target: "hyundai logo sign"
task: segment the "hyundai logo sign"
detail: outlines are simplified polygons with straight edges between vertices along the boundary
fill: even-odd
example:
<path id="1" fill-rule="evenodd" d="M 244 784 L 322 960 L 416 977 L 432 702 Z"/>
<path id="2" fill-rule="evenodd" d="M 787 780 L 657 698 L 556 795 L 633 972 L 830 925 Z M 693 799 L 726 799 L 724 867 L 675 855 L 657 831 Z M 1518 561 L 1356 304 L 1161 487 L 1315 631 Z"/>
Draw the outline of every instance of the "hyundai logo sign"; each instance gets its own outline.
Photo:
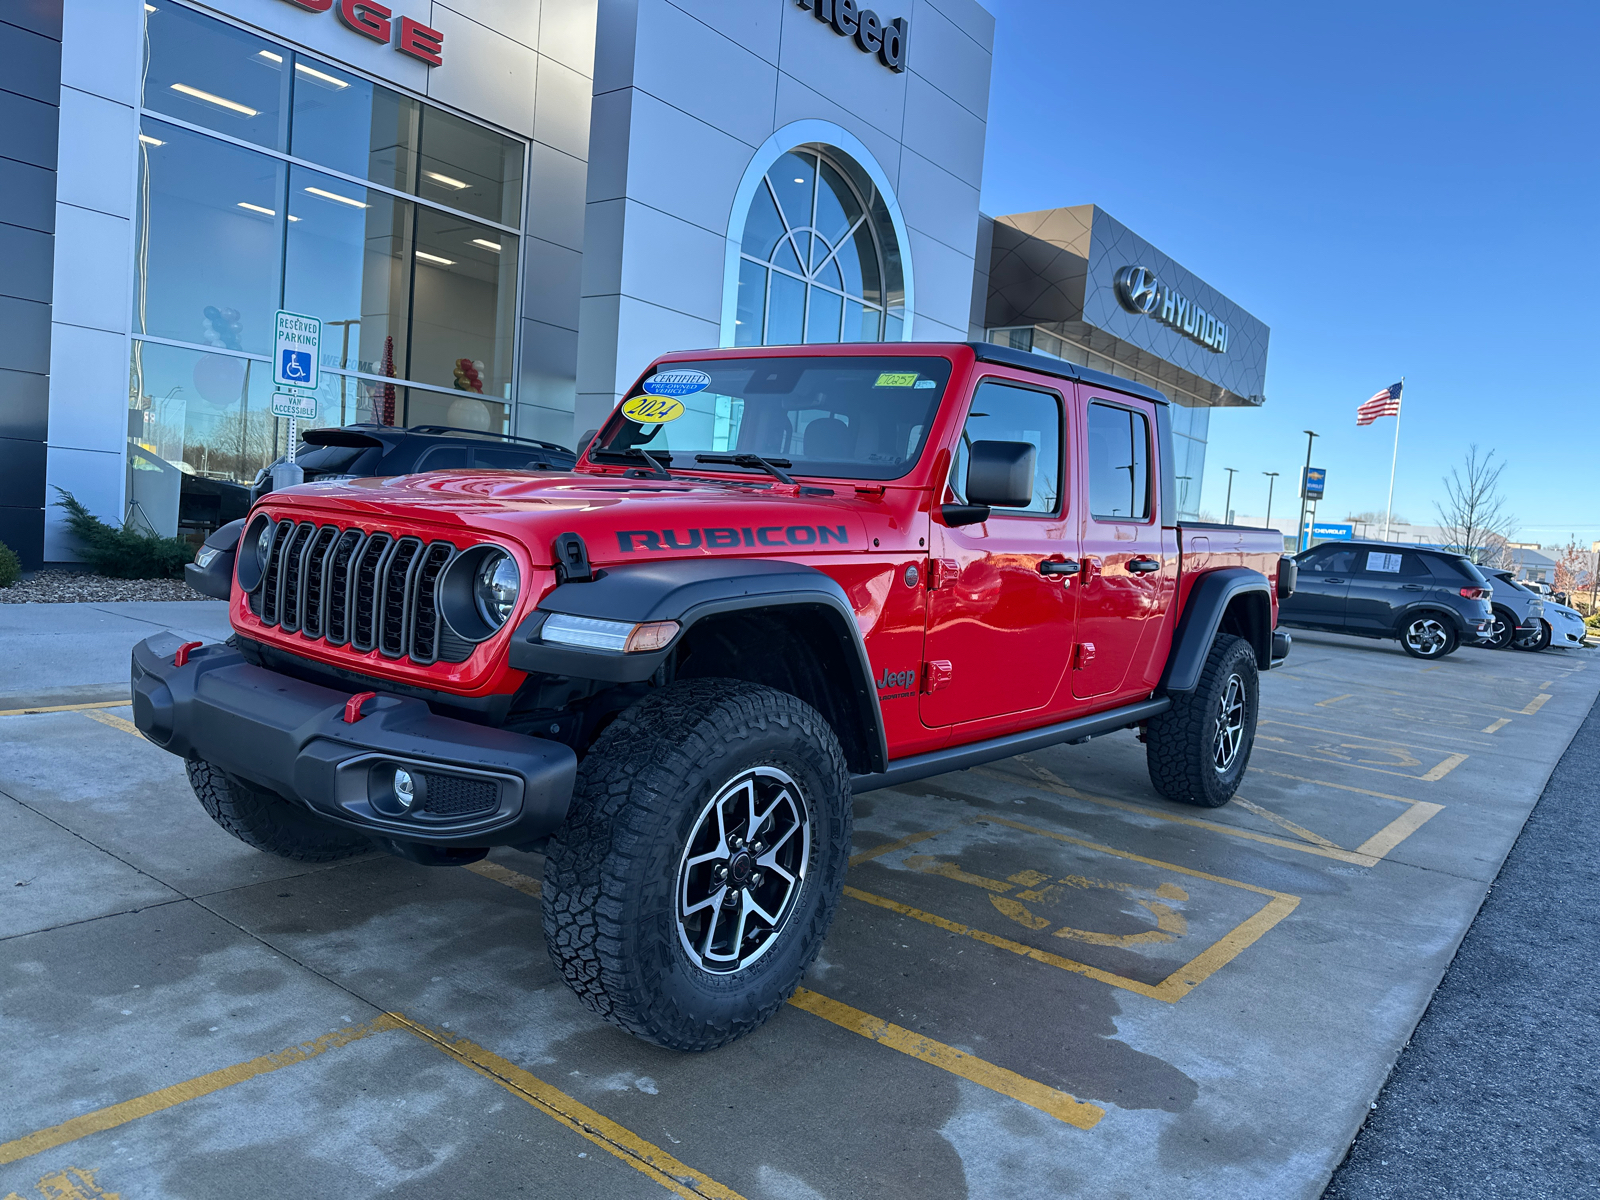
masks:
<path id="1" fill-rule="evenodd" d="M 1215 353 L 1226 353 L 1230 332 L 1228 326 L 1174 289 L 1162 284 L 1151 270 L 1139 266 L 1124 266 L 1117 271 L 1114 280 L 1115 292 L 1122 307 L 1130 313 L 1152 317 Z"/>

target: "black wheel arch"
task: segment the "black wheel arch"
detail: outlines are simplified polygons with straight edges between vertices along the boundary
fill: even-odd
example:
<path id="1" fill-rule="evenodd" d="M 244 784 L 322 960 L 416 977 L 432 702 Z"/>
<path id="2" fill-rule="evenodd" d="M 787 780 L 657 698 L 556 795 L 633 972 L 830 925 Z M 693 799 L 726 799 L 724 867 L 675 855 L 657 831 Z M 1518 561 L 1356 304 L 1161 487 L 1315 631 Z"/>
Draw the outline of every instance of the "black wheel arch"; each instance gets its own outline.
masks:
<path id="1" fill-rule="evenodd" d="M 517 670 L 619 684 L 642 683 L 670 672 L 672 678 L 716 677 L 741 679 L 791 693 L 818 710 L 834 729 L 853 773 L 882 772 L 887 766 L 887 744 L 872 671 L 853 608 L 841 585 L 823 572 L 803 564 L 765 560 L 689 559 L 625 565 L 600 571 L 592 581 L 566 583 L 555 588 L 517 628 L 509 646 L 508 663 Z M 682 628 L 662 650 L 628 654 L 584 649 L 542 641 L 542 624 L 554 613 L 633 623 L 676 620 Z"/>
<path id="2" fill-rule="evenodd" d="M 1259 671 L 1271 670 L 1273 621 L 1271 600 L 1273 585 L 1264 574 L 1246 567 L 1224 567 L 1204 573 L 1192 588 L 1179 621 L 1159 690 L 1166 694 L 1191 692 L 1197 687 L 1213 643 L 1219 632 L 1242 637 L 1253 647 Z"/>

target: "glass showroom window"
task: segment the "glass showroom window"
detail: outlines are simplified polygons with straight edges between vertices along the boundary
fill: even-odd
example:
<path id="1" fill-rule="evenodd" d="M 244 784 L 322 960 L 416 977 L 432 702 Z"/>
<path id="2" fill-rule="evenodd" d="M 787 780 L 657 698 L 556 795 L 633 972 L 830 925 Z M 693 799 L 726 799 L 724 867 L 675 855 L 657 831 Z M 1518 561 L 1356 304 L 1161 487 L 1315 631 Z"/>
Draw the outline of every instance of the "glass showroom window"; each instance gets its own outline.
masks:
<path id="1" fill-rule="evenodd" d="M 760 183 L 748 213 L 742 240 L 735 345 L 748 345 L 900 340 L 904 320 L 904 288 L 899 245 L 884 201 L 866 174 L 846 157 L 821 147 L 802 147 L 782 155 Z"/>
<path id="2" fill-rule="evenodd" d="M 287 423 L 270 415 L 270 355 L 274 309 L 318 315 L 324 323 L 318 424 L 443 424 L 492 431 L 507 429 L 514 379 L 514 341 L 526 145 L 453 114 L 169 1 L 147 6 L 129 442 L 130 495 L 144 521 L 161 532 L 198 534 L 242 512 L 257 472 L 286 450 Z"/>

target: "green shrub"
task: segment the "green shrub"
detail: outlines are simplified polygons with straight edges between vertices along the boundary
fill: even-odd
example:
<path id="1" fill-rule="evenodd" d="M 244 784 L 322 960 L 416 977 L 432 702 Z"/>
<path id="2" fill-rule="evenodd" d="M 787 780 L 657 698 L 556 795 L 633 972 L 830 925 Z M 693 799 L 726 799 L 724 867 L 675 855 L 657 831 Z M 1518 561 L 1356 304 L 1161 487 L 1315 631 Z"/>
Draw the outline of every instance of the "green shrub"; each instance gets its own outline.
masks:
<path id="1" fill-rule="evenodd" d="M 9 588 L 20 579 L 22 569 L 20 560 L 14 551 L 0 541 L 0 589 Z"/>
<path id="2" fill-rule="evenodd" d="M 70 493 L 58 487 L 62 499 L 54 503 L 67 511 L 69 529 L 78 541 L 83 558 L 100 574 L 117 578 L 140 579 L 182 578 L 182 567 L 194 557 L 194 548 L 179 538 L 139 532 L 126 526 L 119 529 L 104 522 L 92 514 Z"/>

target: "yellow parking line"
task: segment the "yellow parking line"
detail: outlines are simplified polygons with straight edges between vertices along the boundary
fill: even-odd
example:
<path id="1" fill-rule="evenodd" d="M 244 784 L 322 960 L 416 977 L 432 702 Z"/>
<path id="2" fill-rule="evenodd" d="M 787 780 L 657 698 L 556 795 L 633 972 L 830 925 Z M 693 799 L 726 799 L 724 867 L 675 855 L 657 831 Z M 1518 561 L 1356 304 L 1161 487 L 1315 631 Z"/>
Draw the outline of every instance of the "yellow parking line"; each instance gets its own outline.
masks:
<path id="1" fill-rule="evenodd" d="M 1489 735 L 1510 724 L 1510 718 L 1499 718 L 1481 731 Z"/>
<path id="2" fill-rule="evenodd" d="M 75 1118 L 0 1145 L 0 1165 L 7 1164 L 172 1107 L 290 1065 L 298 1064 L 372 1035 L 402 1027 L 396 1017 L 386 1013 L 369 1021 L 344 1027 L 313 1040 L 194 1078 Z"/>
<path id="3" fill-rule="evenodd" d="M 1552 698 L 1552 694 L 1548 693 L 1541 693 L 1532 700 L 1527 706 L 1519 711 L 1526 715 L 1531 715 L 1535 714 Z"/>
<path id="4" fill-rule="evenodd" d="M 1379 738 L 1351 733 L 1346 731 L 1331 730 L 1318 726 L 1310 726 L 1267 718 L 1263 718 L 1258 722 L 1261 727 L 1270 726 L 1314 732 L 1330 736 L 1372 742 L 1382 745 L 1403 746 L 1410 749 L 1436 750 L 1437 746 L 1404 742 L 1389 738 Z M 1441 740 L 1463 741 L 1475 746 L 1485 746 L 1490 744 L 1477 739 L 1436 735 Z"/>
<path id="5" fill-rule="evenodd" d="M 97 722 L 133 735 L 142 739 L 142 735 L 133 723 L 125 719 L 106 712 L 89 710 L 83 712 L 82 715 Z"/>
<path id="6" fill-rule="evenodd" d="M 740 1195 L 520 1067 L 474 1043 L 417 1023 L 396 1012 L 388 1016 L 425 1042 L 492 1081 L 685 1200 L 745 1200 Z"/>
<path id="7" fill-rule="evenodd" d="M 127 699 L 113 701 L 63 705 L 45 706 L 0 710 L 0 717 L 98 709 L 116 707 L 125 707 L 131 702 Z"/>
<path id="8" fill-rule="evenodd" d="M 1320 707 L 1330 706 L 1345 699 L 1351 698 L 1354 694 L 1345 694 L 1315 703 Z"/>
<path id="9" fill-rule="evenodd" d="M 494 862 L 481 861 L 466 866 L 466 870 L 483 877 L 510 887 L 532 897 L 540 897 L 542 890 L 542 884 L 538 879 L 509 869 Z"/>
<path id="10" fill-rule="evenodd" d="M 1079 1101 L 1068 1094 L 908 1030 L 810 990 L 800 987 L 788 1003 L 834 1024 L 1027 1105 L 1083 1130 L 1093 1129 L 1106 1113 L 1101 1106 Z"/>
<path id="11" fill-rule="evenodd" d="M 1253 803 L 1236 794 L 1233 798 L 1233 803 L 1275 824 L 1302 839 L 1313 844 L 1332 849 L 1338 849 L 1337 844 L 1288 820 L 1280 815 Z"/>
<path id="12" fill-rule="evenodd" d="M 849 860 L 849 865 L 853 866 L 935 836 L 944 830 L 936 830 L 912 834 L 853 855 Z"/>
<path id="13" fill-rule="evenodd" d="M 1467 759 L 1467 754 L 1458 753 L 1451 755 L 1420 777 L 1421 780 L 1429 782 L 1437 782 Z"/>
<path id="14" fill-rule="evenodd" d="M 1356 853 L 1369 855 L 1375 859 L 1381 859 L 1435 815 L 1443 809 L 1442 805 L 1418 801 L 1388 825 L 1359 846 Z"/>

